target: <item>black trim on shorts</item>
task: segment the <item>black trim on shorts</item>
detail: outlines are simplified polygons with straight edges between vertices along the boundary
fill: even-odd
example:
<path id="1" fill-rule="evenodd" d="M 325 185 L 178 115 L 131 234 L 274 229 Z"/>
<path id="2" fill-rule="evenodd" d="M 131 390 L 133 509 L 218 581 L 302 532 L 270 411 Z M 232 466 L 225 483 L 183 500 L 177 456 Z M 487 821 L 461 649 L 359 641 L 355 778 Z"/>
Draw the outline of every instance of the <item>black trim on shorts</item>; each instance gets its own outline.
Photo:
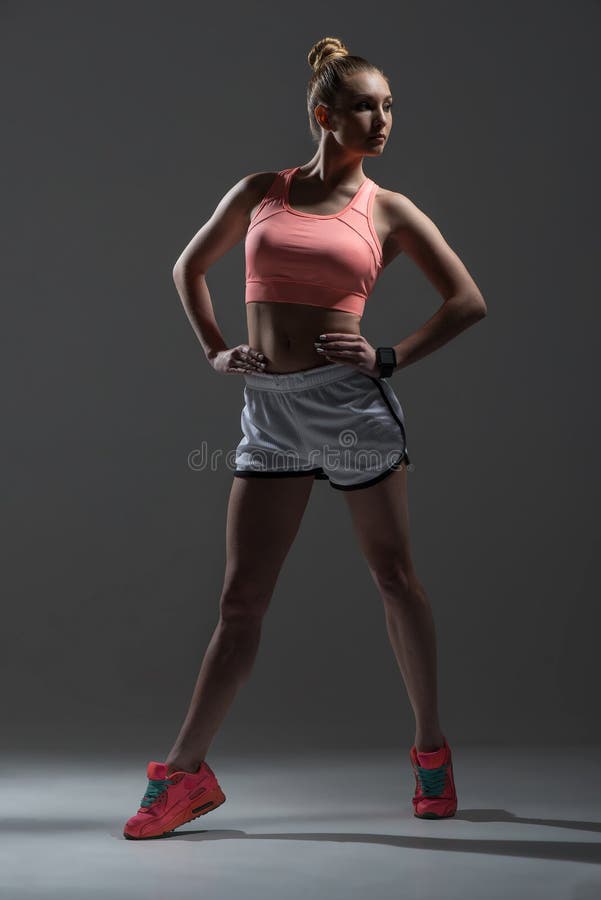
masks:
<path id="1" fill-rule="evenodd" d="M 359 489 L 368 487 L 382 480 L 400 468 L 401 468 L 405 452 L 403 452 L 393 464 L 387 469 L 373 478 L 362 482 L 351 485 L 340 485 L 330 481 L 330 487 L 346 491 Z"/>
<path id="2" fill-rule="evenodd" d="M 383 399 L 395 420 L 398 423 L 403 435 L 404 445 L 404 450 L 401 458 L 405 458 L 407 466 L 408 465 L 412 464 L 407 451 L 407 442 L 405 429 L 403 423 L 399 418 L 390 403 L 388 398 L 385 393 L 379 379 L 366 375 L 371 381 L 375 383 L 379 390 Z"/>
<path id="3" fill-rule="evenodd" d="M 328 479 L 328 477 L 321 467 L 315 469 L 305 470 L 282 470 L 272 471 L 250 470 L 235 470 L 232 474 L 236 477 L 287 477 L 312 475 L 320 479 Z"/>

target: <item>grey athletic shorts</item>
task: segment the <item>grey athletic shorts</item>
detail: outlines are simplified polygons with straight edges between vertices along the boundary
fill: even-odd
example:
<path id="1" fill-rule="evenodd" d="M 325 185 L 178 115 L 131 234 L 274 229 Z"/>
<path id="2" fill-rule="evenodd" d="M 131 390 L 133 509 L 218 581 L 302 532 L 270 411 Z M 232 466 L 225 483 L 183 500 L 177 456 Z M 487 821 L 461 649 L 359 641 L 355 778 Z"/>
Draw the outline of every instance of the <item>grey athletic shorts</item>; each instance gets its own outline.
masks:
<path id="1" fill-rule="evenodd" d="M 242 438 L 235 450 L 235 477 L 265 477 L 313 475 L 319 479 L 328 479 L 332 488 L 353 490 L 374 484 L 402 466 L 403 462 L 413 469 L 407 450 L 404 413 L 396 394 L 386 379 L 372 377 L 345 363 L 331 363 L 313 368 L 289 373 L 245 373 L 244 404 L 241 414 Z"/>

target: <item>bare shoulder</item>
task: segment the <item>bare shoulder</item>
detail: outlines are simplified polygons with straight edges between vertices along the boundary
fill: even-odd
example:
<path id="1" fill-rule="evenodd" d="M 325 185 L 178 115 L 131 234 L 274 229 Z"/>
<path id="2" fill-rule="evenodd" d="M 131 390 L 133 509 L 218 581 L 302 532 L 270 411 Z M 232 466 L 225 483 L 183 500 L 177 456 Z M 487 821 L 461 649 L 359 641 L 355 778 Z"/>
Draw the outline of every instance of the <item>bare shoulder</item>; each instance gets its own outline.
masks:
<path id="1" fill-rule="evenodd" d="M 250 204 L 250 209 L 257 203 L 261 201 L 275 180 L 278 172 L 274 171 L 262 171 L 249 174 L 242 179 L 245 192 Z"/>
<path id="2" fill-rule="evenodd" d="M 381 188 L 377 193 L 378 207 L 386 221 L 388 237 L 386 243 L 387 256 L 391 258 L 402 251 L 417 264 L 445 298 L 461 291 L 480 298 L 481 294 L 466 266 L 450 245 L 439 228 L 412 198 L 402 193 Z"/>
<path id="3" fill-rule="evenodd" d="M 404 227 L 408 228 L 420 222 L 424 223 L 427 218 L 414 201 L 405 194 L 378 186 L 376 197 L 380 209 L 387 220 L 391 235 L 396 233 Z"/>
<path id="4" fill-rule="evenodd" d="M 378 185 L 374 200 L 373 214 L 375 227 L 380 237 L 383 249 L 383 267 L 387 266 L 400 254 L 406 249 L 401 237 L 403 228 L 410 228 L 411 222 L 415 220 L 417 208 L 410 198 L 399 192 Z"/>
<path id="5" fill-rule="evenodd" d="M 258 205 L 264 197 L 275 180 L 278 172 L 274 171 L 262 171 L 248 174 L 239 179 L 226 194 L 222 201 L 226 207 L 232 205 L 244 217 L 247 227 Z"/>
<path id="6" fill-rule="evenodd" d="M 230 186 L 219 202 L 227 208 L 233 206 L 243 212 L 249 212 L 257 201 L 263 197 L 275 179 L 277 172 L 254 172 L 243 176 Z"/>
<path id="7" fill-rule="evenodd" d="M 386 220 L 388 231 L 388 244 L 399 252 L 404 251 L 413 256 L 426 244 L 436 248 L 440 252 L 448 246 L 439 228 L 411 197 L 400 192 L 381 188 L 377 194 L 378 203 L 381 214 Z"/>
<path id="8" fill-rule="evenodd" d="M 263 171 L 253 173 L 246 176 L 246 178 L 248 185 L 261 191 L 264 187 L 266 191 L 274 181 L 279 172 L 275 171 Z"/>
<path id="9" fill-rule="evenodd" d="M 236 244 L 244 239 L 255 207 L 266 193 L 276 177 L 277 172 L 255 172 L 243 176 L 231 185 L 218 201 L 210 217 L 188 243 L 175 264 L 175 268 L 188 270 L 193 269 L 199 272 L 204 272 Z"/>

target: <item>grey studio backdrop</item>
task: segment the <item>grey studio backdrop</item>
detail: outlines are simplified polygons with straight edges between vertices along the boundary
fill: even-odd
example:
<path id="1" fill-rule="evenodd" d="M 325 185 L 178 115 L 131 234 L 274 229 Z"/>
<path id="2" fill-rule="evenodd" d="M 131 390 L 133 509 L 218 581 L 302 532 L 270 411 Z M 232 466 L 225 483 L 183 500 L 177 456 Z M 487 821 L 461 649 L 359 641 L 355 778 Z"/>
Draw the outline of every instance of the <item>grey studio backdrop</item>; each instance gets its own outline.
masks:
<path id="1" fill-rule="evenodd" d="M 598 416 L 593 394 L 599 329 L 598 52 L 601 10 L 598 2 L 460 3 L 307 4 L 302 8 L 224 3 L 204 13 L 198 3 L 4 3 L 1 12 L 4 95 L 4 343 L 3 728 L 5 749 L 22 753 L 166 755 L 184 717 L 202 657 L 217 621 L 225 561 L 225 521 L 243 400 L 243 378 L 212 371 L 184 313 L 170 273 L 177 257 L 229 188 L 245 174 L 305 163 L 313 153 L 305 108 L 308 50 L 321 36 L 334 35 L 385 70 L 395 97 L 393 130 L 382 158 L 365 160 L 364 171 L 381 185 L 406 194 L 431 217 L 471 271 L 488 304 L 488 318 L 390 380 L 404 408 L 414 470 L 408 473 L 411 538 L 416 568 L 432 602 L 437 627 L 441 724 L 451 743 L 600 741 L 595 656 L 598 649 Z M 391 748 L 407 753 L 414 734 L 412 710 L 387 637 L 382 605 L 354 535 L 343 494 L 316 480 L 301 528 L 276 585 L 251 679 L 241 688 L 209 752 L 209 762 L 220 754 Z M 366 306 L 361 331 L 373 345 L 397 343 L 434 314 L 442 298 L 403 254 L 385 270 Z M 210 269 L 207 278 L 219 326 L 230 347 L 246 340 L 242 243 Z M 204 447 L 214 465 L 189 462 Z"/>

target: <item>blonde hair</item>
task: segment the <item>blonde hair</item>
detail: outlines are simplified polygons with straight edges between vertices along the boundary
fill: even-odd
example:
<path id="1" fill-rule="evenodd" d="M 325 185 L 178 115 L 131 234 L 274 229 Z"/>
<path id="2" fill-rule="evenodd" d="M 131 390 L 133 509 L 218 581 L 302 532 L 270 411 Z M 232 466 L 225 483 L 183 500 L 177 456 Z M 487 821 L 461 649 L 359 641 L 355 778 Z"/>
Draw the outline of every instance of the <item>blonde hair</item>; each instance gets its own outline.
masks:
<path id="1" fill-rule="evenodd" d="M 319 143 L 321 136 L 321 130 L 315 118 L 314 111 L 317 105 L 321 104 L 334 107 L 338 93 L 348 75 L 363 71 L 376 71 L 388 81 L 387 77 L 379 68 L 362 57 L 351 54 L 341 40 L 335 37 L 324 37 L 315 43 L 309 52 L 307 59 L 313 71 L 307 87 L 307 107 L 310 128 L 315 141 Z"/>

